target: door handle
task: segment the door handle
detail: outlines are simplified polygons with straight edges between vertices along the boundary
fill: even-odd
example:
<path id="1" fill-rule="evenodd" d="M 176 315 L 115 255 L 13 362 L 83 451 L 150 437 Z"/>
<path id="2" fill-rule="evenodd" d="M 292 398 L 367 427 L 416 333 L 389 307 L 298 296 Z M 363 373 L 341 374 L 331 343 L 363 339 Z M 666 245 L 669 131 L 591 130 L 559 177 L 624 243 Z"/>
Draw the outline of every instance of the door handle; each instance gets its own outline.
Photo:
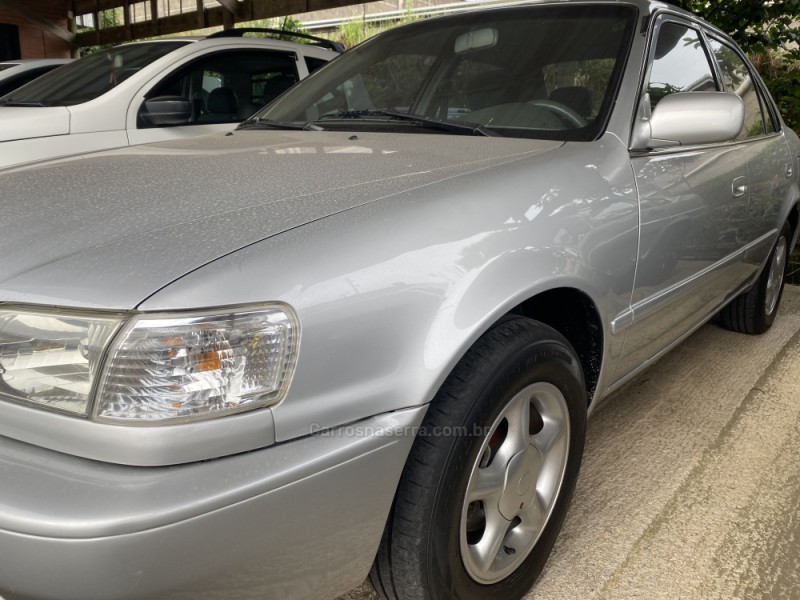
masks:
<path id="1" fill-rule="evenodd" d="M 732 183 L 732 193 L 733 197 L 737 198 L 742 197 L 746 194 L 748 187 L 746 183 L 746 176 L 741 176 L 734 179 Z"/>

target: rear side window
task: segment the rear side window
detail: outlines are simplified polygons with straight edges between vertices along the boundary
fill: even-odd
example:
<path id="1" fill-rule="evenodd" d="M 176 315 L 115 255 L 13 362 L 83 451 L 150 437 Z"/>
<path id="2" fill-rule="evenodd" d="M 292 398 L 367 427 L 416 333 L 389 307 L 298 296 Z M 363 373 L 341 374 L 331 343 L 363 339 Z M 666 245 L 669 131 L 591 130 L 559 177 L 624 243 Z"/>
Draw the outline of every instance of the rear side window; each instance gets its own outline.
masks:
<path id="1" fill-rule="evenodd" d="M 329 62 L 323 59 L 306 56 L 304 58 L 309 74 L 313 72 Z"/>
<path id="2" fill-rule="evenodd" d="M 655 108 L 660 100 L 670 94 L 680 92 L 717 91 L 716 83 L 711 65 L 705 52 L 698 31 L 677 23 L 665 22 L 659 31 L 649 79 L 646 89 L 650 96 L 651 107 Z"/>
<path id="3" fill-rule="evenodd" d="M 766 131 L 762 106 L 754 79 L 747 65 L 737 52 L 730 46 L 715 39 L 711 39 L 710 45 L 721 72 L 724 91 L 738 95 L 744 101 L 745 113 L 744 126 L 737 140 L 741 140 L 764 135 Z"/>

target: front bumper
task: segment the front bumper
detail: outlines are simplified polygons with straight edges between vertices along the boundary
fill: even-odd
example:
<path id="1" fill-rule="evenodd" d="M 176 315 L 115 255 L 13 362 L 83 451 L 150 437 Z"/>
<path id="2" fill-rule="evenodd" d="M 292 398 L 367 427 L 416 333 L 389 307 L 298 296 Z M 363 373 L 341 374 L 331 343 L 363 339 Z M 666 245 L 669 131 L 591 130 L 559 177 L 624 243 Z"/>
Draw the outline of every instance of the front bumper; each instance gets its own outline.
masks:
<path id="1" fill-rule="evenodd" d="M 402 469 L 426 407 L 383 414 L 360 422 L 261 450 L 210 461 L 165 467 L 126 467 L 77 458 L 0 437 L 0 595 L 7 600 L 75 600 L 156 599 L 332 598 L 363 581 L 372 562 Z"/>

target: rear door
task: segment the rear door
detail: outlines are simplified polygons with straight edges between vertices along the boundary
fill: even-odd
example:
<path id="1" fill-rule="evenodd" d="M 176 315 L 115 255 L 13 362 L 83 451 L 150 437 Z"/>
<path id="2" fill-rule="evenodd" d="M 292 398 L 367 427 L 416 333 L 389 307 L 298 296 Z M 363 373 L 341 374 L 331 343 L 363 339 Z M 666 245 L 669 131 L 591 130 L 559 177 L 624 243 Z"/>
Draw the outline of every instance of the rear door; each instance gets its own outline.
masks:
<path id="1" fill-rule="evenodd" d="M 793 175 L 793 159 L 783 136 L 780 132 L 780 120 L 757 75 L 738 49 L 727 41 L 716 37 L 709 37 L 709 46 L 717 64 L 725 91 L 739 95 L 742 99 L 745 107 L 745 124 L 737 140 L 745 156 L 748 168 L 749 189 L 747 210 L 740 229 L 743 243 L 748 245 L 745 266 L 752 275 L 765 263 L 780 226 L 780 210 L 791 191 L 790 187 Z"/>

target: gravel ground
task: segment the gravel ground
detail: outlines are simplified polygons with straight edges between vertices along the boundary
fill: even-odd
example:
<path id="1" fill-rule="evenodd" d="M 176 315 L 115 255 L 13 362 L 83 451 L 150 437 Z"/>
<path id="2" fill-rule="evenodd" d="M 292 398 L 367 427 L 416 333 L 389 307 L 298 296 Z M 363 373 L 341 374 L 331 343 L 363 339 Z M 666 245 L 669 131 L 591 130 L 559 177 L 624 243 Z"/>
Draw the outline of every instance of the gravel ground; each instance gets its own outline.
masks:
<path id="1" fill-rule="evenodd" d="M 723 599 L 727 600 L 800 599 L 800 354 L 800 287 L 787 287 L 780 314 L 770 333 L 756 338 L 727 332 L 710 323 L 657 364 L 607 401 L 590 422 L 585 458 L 576 493 L 567 521 L 544 573 L 525 600 Z M 365 585 L 338 600 L 377 600 L 377 596 Z"/>

